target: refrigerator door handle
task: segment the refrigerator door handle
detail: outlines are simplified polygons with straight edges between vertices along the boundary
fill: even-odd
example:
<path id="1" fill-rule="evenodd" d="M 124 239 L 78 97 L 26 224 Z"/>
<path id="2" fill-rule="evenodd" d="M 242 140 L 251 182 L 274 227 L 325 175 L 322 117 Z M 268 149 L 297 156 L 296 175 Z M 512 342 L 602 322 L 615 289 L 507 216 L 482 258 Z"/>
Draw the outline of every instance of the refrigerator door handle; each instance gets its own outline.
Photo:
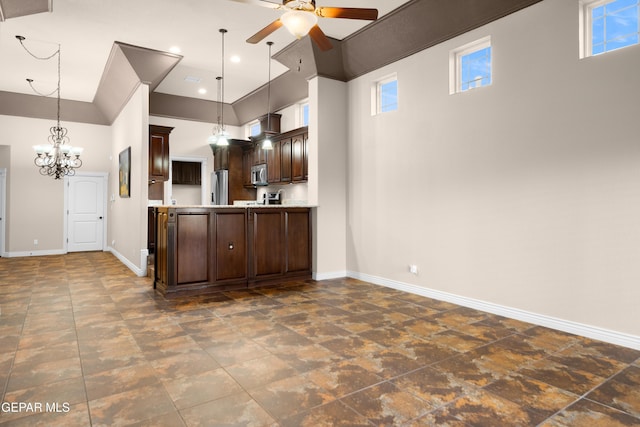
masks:
<path id="1" fill-rule="evenodd" d="M 217 205 L 217 201 L 218 183 L 217 184 L 218 178 L 217 176 L 214 172 L 212 175 L 211 201 L 212 205 Z"/>

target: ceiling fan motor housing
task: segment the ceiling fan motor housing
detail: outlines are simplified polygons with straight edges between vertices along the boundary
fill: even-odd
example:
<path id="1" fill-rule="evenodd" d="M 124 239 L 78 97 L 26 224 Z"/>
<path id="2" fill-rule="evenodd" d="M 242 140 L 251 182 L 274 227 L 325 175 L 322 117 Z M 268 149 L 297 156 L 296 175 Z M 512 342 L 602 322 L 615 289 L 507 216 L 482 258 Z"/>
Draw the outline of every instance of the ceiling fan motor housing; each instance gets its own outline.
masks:
<path id="1" fill-rule="evenodd" d="M 315 0 L 283 0 L 283 4 L 287 9 L 296 10 L 301 10 L 305 11 L 314 12 L 316 8 L 315 5 Z"/>

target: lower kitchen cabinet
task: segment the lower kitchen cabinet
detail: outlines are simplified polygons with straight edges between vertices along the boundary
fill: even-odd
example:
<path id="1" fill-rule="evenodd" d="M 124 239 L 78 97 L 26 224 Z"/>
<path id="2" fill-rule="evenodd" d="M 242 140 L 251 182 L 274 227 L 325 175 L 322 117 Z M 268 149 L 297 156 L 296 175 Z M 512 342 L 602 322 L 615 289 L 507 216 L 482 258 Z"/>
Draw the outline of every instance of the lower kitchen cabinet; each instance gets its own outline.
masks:
<path id="1" fill-rule="evenodd" d="M 253 261 L 250 280 L 256 281 L 265 280 L 279 280 L 285 277 L 292 277 L 309 274 L 311 270 L 311 240 L 310 213 L 308 208 L 269 208 L 267 209 L 250 209 L 250 221 L 252 228 L 252 247 Z"/>
<path id="2" fill-rule="evenodd" d="M 249 208 L 181 207 L 163 207 L 155 207 L 156 229 L 156 243 L 154 287 L 167 297 L 183 295 L 209 293 L 222 290 L 239 289 L 281 282 L 287 280 L 311 277 L 311 225 L 309 208 L 263 207 Z"/>

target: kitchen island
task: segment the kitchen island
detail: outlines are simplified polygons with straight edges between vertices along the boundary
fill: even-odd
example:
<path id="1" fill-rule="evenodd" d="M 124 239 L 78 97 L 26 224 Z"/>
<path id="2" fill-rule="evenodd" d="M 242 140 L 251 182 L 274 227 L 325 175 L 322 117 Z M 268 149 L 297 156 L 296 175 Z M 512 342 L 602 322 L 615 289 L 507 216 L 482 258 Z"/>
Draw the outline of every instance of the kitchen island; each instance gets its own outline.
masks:
<path id="1" fill-rule="evenodd" d="M 305 206 L 269 205 L 264 206 L 159 206 L 154 208 L 155 234 L 154 287 L 166 297 L 211 293 L 226 290 L 243 289 L 294 280 L 311 279 L 312 260 L 311 231 L 311 208 Z"/>

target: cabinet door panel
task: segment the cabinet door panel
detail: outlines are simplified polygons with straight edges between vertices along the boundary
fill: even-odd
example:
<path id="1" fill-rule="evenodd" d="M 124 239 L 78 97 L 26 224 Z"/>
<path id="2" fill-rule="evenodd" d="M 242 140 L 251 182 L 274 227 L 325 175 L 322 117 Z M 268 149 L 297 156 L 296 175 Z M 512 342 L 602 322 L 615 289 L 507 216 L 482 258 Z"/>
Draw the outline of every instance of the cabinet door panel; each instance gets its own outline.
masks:
<path id="1" fill-rule="evenodd" d="M 305 173 L 304 172 L 304 141 L 302 136 L 299 136 L 292 138 L 292 166 L 291 170 L 292 176 L 292 181 L 300 181 L 304 180 Z"/>
<path id="2" fill-rule="evenodd" d="M 246 217 L 245 213 L 215 213 L 215 219 L 216 239 L 215 280 L 219 281 L 233 279 L 242 279 L 247 277 L 247 260 L 246 256 L 247 252 L 246 241 Z"/>
<path id="3" fill-rule="evenodd" d="M 169 160 L 168 135 L 160 134 L 152 134 L 150 137 L 150 154 L 149 175 L 155 179 L 168 179 Z"/>
<path id="4" fill-rule="evenodd" d="M 310 227 L 309 210 L 302 212 L 286 212 L 286 219 L 287 265 L 286 272 L 290 272 L 311 271 Z"/>
<path id="5" fill-rule="evenodd" d="M 253 251 L 254 275 L 259 278 L 261 276 L 279 274 L 283 274 L 284 246 L 283 240 L 284 232 L 281 210 L 271 210 L 267 211 L 253 211 Z"/>
<path id="6" fill-rule="evenodd" d="M 179 214 L 177 220 L 177 285 L 183 284 L 208 281 L 208 268 L 209 228 L 209 214 Z"/>
<path id="7" fill-rule="evenodd" d="M 291 139 L 290 138 L 281 141 L 281 182 L 290 182 L 292 179 L 292 148 Z"/>

